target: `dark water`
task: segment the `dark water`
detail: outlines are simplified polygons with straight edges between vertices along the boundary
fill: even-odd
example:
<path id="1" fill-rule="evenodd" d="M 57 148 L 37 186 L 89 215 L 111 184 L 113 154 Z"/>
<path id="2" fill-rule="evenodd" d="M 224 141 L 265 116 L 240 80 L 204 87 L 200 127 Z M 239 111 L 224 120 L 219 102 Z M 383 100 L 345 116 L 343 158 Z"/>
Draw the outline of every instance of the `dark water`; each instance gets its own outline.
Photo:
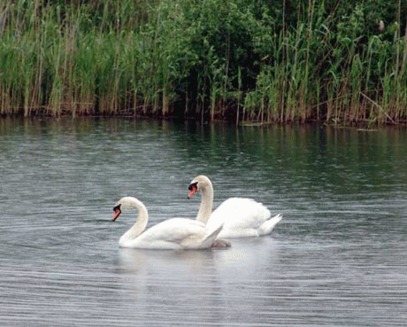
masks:
<path id="1" fill-rule="evenodd" d="M 211 127 L 128 120 L 73 120 L 58 121 L 0 120 L 0 213 L 0 320 L 2 326 L 248 326 L 405 326 L 407 317 L 407 136 L 406 129 L 386 129 L 370 132 L 345 129 L 310 127 L 233 128 L 222 125 Z M 262 202 L 274 213 L 284 213 L 284 218 L 270 236 L 259 239 L 234 240 L 232 248 L 224 250 L 184 251 L 155 251 L 118 249 L 117 241 L 133 222 L 135 213 L 127 212 L 115 223 L 110 222 L 114 202 L 124 195 L 135 195 L 148 206 L 151 219 L 149 225 L 176 216 L 195 217 L 200 198 L 186 199 L 188 183 L 194 176 L 203 173 L 209 175 L 214 183 L 216 204 L 231 196 L 248 196 Z"/>

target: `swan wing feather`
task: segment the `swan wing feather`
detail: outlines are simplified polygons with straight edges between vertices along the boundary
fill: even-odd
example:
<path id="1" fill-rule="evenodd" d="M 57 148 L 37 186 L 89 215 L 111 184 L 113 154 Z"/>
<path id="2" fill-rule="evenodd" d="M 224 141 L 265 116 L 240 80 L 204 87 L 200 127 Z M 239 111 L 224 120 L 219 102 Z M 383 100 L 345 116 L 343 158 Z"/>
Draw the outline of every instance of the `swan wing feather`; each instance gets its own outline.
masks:
<path id="1" fill-rule="evenodd" d="M 271 216 L 270 211 L 261 203 L 255 201 L 255 200 L 247 198 L 229 198 L 222 203 L 211 215 L 209 222 L 211 224 L 224 222 L 224 229 L 228 229 L 232 228 L 237 229 L 245 229 L 249 228 L 257 229 Z"/>
<path id="2" fill-rule="evenodd" d="M 213 229 L 215 224 L 223 223 L 223 228 L 217 237 L 220 238 L 247 237 L 260 236 L 270 234 L 275 225 L 282 219 L 281 215 L 271 218 L 271 212 L 263 204 L 249 198 L 238 198 L 230 198 L 224 201 L 211 215 L 207 225 L 209 229 Z"/>
<path id="3" fill-rule="evenodd" d="M 220 230 L 210 233 L 208 228 L 202 223 L 198 221 L 184 218 L 173 218 L 157 224 L 151 227 L 137 238 L 138 247 L 151 248 L 170 248 L 175 249 L 179 248 L 188 249 L 193 249 L 206 248 L 210 247 Z"/>

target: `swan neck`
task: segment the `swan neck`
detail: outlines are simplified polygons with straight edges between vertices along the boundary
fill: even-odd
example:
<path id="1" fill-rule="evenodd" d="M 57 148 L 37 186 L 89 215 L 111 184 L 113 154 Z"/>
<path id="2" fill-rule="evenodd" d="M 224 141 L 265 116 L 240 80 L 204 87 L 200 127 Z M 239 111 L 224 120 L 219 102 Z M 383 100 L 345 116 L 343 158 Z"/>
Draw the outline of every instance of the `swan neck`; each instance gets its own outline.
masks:
<path id="1" fill-rule="evenodd" d="M 148 213 L 147 209 L 142 202 L 135 199 L 134 199 L 130 205 L 131 207 L 136 209 L 138 212 L 137 216 L 136 221 L 134 224 L 122 237 L 123 240 L 133 240 L 139 236 L 145 229 L 147 225 L 148 221 Z"/>
<path id="2" fill-rule="evenodd" d="M 214 194 L 212 185 L 209 185 L 209 186 L 201 190 L 201 202 L 200 206 L 196 220 L 197 220 L 205 224 L 206 224 L 209 219 L 212 212 Z"/>

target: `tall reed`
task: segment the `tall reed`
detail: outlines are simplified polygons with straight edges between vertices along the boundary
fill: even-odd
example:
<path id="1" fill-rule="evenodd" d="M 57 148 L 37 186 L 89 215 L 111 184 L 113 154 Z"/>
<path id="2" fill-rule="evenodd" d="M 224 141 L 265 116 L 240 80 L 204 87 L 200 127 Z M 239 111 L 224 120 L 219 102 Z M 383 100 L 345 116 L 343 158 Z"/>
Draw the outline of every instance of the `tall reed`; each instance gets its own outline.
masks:
<path id="1" fill-rule="evenodd" d="M 381 124 L 407 122 L 407 5 L 401 1 L 382 3 L 369 0 L 354 5 L 350 0 L 335 2 L 324 0 L 264 1 L 234 0 L 226 2 L 218 0 L 171 0 L 75 1 L 16 0 L 0 3 L 0 114 L 5 115 L 21 114 L 27 116 L 41 114 L 54 115 L 103 115 L 136 114 L 160 116 L 181 115 L 197 117 L 203 122 L 219 119 L 232 119 L 237 124 L 248 120 L 262 123 L 318 120 L 329 123 L 358 122 Z"/>

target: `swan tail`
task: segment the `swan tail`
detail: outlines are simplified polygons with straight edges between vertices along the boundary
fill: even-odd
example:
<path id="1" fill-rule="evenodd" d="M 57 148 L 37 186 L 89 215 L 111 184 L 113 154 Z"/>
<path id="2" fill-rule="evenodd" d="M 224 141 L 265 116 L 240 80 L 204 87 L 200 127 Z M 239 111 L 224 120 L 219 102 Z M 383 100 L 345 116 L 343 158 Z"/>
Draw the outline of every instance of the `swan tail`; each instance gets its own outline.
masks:
<path id="1" fill-rule="evenodd" d="M 215 242 L 215 240 L 218 235 L 221 231 L 223 227 L 223 224 L 217 227 L 217 228 L 210 232 L 206 235 L 202 242 L 202 247 L 205 248 L 212 247 Z"/>
<path id="2" fill-rule="evenodd" d="M 266 235 L 270 234 L 276 225 L 280 222 L 283 217 L 281 214 L 277 214 L 277 215 L 273 217 L 266 221 L 259 227 L 258 232 L 260 236 Z"/>

